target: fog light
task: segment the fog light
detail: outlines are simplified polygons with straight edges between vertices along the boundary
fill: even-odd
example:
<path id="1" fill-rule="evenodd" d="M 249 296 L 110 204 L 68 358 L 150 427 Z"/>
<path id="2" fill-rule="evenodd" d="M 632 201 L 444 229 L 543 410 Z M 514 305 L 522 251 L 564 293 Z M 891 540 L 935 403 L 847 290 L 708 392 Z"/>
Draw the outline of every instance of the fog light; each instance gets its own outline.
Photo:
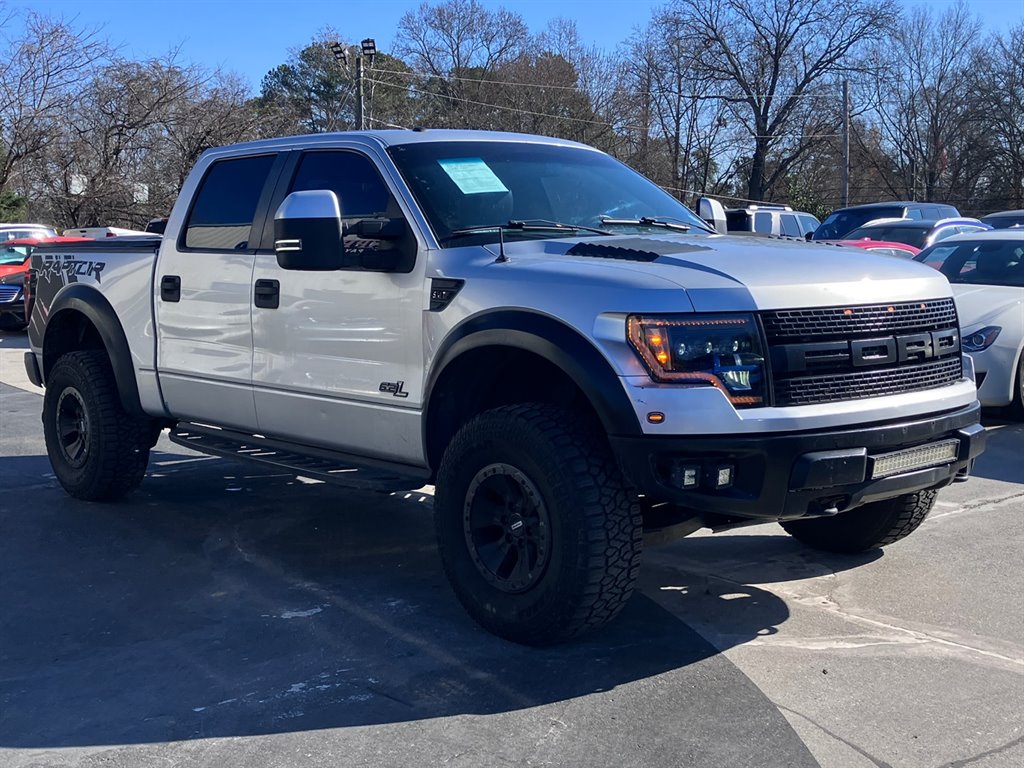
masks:
<path id="1" fill-rule="evenodd" d="M 688 464 L 674 463 L 672 467 L 671 476 L 672 483 L 677 487 L 685 489 L 695 488 L 700 484 L 701 474 L 701 470 L 700 465 L 692 464 Z"/>
<path id="2" fill-rule="evenodd" d="M 713 468 L 711 478 L 714 483 L 715 490 L 731 487 L 733 483 L 734 469 L 733 465 L 718 465 Z"/>

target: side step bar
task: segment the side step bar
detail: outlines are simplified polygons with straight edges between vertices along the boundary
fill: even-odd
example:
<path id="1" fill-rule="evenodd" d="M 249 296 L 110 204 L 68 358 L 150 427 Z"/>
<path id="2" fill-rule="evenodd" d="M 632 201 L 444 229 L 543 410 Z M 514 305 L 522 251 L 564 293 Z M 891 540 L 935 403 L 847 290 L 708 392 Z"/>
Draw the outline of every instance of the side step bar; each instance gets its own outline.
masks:
<path id="1" fill-rule="evenodd" d="M 429 469 L 381 462 L 323 449 L 298 446 L 285 442 L 223 429 L 188 423 L 179 423 L 170 430 L 169 439 L 176 444 L 202 453 L 265 464 L 304 476 L 355 489 L 393 492 L 418 488 L 429 481 Z"/>

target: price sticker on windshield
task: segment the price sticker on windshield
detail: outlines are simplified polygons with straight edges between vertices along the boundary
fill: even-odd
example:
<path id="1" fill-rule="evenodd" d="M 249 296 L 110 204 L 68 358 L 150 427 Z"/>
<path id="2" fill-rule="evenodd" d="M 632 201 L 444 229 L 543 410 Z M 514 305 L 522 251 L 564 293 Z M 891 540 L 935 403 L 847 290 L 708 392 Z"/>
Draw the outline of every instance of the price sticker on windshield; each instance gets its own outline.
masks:
<path id="1" fill-rule="evenodd" d="M 502 182 L 485 162 L 479 158 L 457 158 L 437 160 L 444 171 L 458 187 L 463 194 L 501 193 L 509 191 Z"/>

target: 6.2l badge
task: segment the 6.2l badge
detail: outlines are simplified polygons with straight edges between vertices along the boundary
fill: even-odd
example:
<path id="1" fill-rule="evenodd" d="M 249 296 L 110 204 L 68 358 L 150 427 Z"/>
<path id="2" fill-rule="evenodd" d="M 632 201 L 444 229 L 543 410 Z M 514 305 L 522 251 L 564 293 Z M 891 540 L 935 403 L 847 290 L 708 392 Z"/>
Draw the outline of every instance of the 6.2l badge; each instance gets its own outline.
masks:
<path id="1" fill-rule="evenodd" d="M 390 392 L 394 397 L 405 398 L 409 396 L 408 392 L 404 391 L 404 381 L 398 381 L 396 382 L 381 382 L 379 386 L 379 392 Z"/>

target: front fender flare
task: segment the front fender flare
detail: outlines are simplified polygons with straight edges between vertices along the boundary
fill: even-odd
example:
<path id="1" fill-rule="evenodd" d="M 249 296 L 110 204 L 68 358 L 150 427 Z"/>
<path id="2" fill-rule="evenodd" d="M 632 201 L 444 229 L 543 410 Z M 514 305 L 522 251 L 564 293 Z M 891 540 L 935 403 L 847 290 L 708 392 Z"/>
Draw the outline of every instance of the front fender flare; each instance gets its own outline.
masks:
<path id="1" fill-rule="evenodd" d="M 539 313 L 522 310 L 495 310 L 473 316 L 455 327 L 444 340 L 435 357 L 425 390 L 426 416 L 423 425 L 429 424 L 429 410 L 434 387 L 448 365 L 464 353 L 476 348 L 491 346 L 503 346 L 521 349 L 536 354 L 564 371 L 590 401 L 608 435 L 637 436 L 643 434 L 632 404 L 618 376 L 602 353 L 580 333 L 559 320 Z"/>

